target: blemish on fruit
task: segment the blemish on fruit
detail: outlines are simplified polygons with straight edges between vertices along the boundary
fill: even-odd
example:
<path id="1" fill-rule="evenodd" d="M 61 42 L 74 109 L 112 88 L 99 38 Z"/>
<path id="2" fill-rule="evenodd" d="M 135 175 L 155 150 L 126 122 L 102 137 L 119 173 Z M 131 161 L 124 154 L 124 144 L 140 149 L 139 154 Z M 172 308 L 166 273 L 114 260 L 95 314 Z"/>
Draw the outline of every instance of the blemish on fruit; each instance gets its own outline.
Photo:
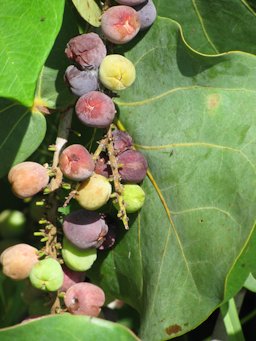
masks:
<path id="1" fill-rule="evenodd" d="M 181 331 L 182 330 L 181 326 L 180 326 L 176 324 L 175 324 L 173 325 L 172 325 L 166 328 L 165 330 L 168 335 L 175 334 Z"/>
<path id="2" fill-rule="evenodd" d="M 216 110 L 214 109 L 218 108 L 220 101 L 220 95 L 218 94 L 212 94 L 207 97 L 207 108 L 210 110 Z"/>

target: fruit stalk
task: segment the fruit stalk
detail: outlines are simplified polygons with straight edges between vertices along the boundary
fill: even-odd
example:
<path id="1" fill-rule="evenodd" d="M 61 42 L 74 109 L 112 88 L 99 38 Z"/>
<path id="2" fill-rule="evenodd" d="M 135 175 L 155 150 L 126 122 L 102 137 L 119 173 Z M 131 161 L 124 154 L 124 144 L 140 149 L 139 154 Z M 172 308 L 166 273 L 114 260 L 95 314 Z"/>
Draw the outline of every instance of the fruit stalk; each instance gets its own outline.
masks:
<path id="1" fill-rule="evenodd" d="M 63 148 L 68 141 L 68 138 L 71 126 L 72 116 L 73 110 L 74 109 L 70 108 L 62 114 L 60 118 L 58 129 L 58 132 L 55 145 L 55 150 L 53 158 L 53 161 L 51 169 L 52 171 L 55 175 L 52 179 L 49 186 L 50 186 L 50 190 L 51 192 L 59 188 L 61 184 L 62 180 L 62 173 L 58 167 L 60 153 Z"/>
<path id="2" fill-rule="evenodd" d="M 113 144 L 113 140 L 112 131 L 116 127 L 112 124 L 111 124 L 107 134 L 108 139 L 108 143 L 107 148 L 110 164 L 112 170 L 114 186 L 116 194 L 116 198 L 118 202 L 119 208 L 118 216 L 122 221 L 126 230 L 129 230 L 128 219 L 129 221 L 126 211 L 122 194 L 123 192 L 123 187 L 121 183 L 121 178 L 118 171 L 118 165 L 117 161 Z"/>

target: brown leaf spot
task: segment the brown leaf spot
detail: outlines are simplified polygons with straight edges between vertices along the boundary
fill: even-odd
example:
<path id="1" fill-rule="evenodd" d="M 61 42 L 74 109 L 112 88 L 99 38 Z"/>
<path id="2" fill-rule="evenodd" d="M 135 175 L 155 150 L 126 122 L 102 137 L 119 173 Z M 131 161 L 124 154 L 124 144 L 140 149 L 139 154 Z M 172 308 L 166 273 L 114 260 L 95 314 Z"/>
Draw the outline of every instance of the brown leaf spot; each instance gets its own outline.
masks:
<path id="1" fill-rule="evenodd" d="M 182 330 L 181 326 L 180 326 L 176 324 L 175 324 L 173 325 L 172 325 L 166 328 L 165 330 L 168 335 L 175 334 L 181 331 Z"/>
<path id="2" fill-rule="evenodd" d="M 220 97 L 219 94 L 212 94 L 208 96 L 207 97 L 207 105 L 208 109 L 212 110 L 216 109 L 219 105 L 220 101 Z"/>

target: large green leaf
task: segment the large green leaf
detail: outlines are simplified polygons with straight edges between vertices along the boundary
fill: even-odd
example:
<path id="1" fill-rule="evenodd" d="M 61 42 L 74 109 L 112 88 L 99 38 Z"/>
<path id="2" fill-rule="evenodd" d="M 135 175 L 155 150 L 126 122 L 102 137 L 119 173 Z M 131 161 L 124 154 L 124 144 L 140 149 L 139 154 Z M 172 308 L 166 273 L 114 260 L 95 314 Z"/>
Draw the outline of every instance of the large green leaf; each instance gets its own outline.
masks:
<path id="1" fill-rule="evenodd" d="M 52 0 L 36 1 L 22 0 L 18 1 L 12 0 L 2 0 L 0 3 L 0 25 L 1 29 L 0 46 L 0 72 L 1 76 L 0 83 L 0 96 L 14 99 L 26 106 L 32 106 L 37 79 L 41 69 L 52 47 L 61 25 L 64 5 L 64 0 L 50 1 Z"/>
<path id="2" fill-rule="evenodd" d="M 14 340 L 25 341 L 29 340 L 34 341 L 45 341 L 49 340 L 62 341 L 69 341 L 86 340 L 91 341 L 98 340 L 107 341 L 111 340 L 116 341 L 134 341 L 139 340 L 131 331 L 122 325 L 106 321 L 101 319 L 88 317 L 89 316 L 76 316 L 68 314 L 61 315 L 46 317 L 5 329 L 0 330 L 0 337 L 1 341 L 9 341 Z"/>
<path id="3" fill-rule="evenodd" d="M 34 152 L 42 141 L 44 137 L 46 129 L 46 123 L 45 118 L 41 113 L 37 112 L 32 113 L 29 109 L 16 103 L 11 102 L 0 98 L 0 134 L 1 138 L 0 145 L 0 178 L 9 170 L 11 166 L 24 160 Z"/>
<path id="4" fill-rule="evenodd" d="M 122 235 L 120 243 L 109 253 L 102 256 L 94 273 L 94 279 L 111 295 L 124 299 L 141 313 L 141 338 L 146 341 L 164 340 L 177 336 L 194 328 L 207 318 L 216 307 L 221 304 L 225 295 L 227 276 L 248 242 L 255 223 L 256 201 L 256 151 L 255 147 L 256 121 L 255 96 L 256 76 L 256 57 L 242 52 L 236 52 L 215 56 L 203 56 L 190 49 L 183 40 L 178 25 L 171 20 L 159 18 L 147 34 L 127 55 L 136 65 L 137 77 L 134 85 L 122 92 L 116 102 L 120 109 L 119 126 L 125 128 L 132 135 L 137 148 L 145 154 L 149 164 L 149 175 L 142 185 L 147 194 L 145 205 L 136 219 L 131 219 L 131 229 Z"/>
<path id="5" fill-rule="evenodd" d="M 65 108 L 74 103 L 76 97 L 72 94 L 64 80 L 64 74 L 67 67 L 71 64 L 64 52 L 68 41 L 73 37 L 79 34 L 74 15 L 69 3 L 66 3 L 63 18 L 62 25 L 53 47 L 42 69 L 39 77 L 35 96 L 39 102 L 48 108 L 55 109 Z"/>
<path id="6" fill-rule="evenodd" d="M 203 53 L 213 54 L 230 50 L 241 50 L 256 54 L 255 40 L 256 20 L 256 15 L 245 0 L 217 0 L 213 1 L 197 0 L 153 0 L 157 8 L 158 15 L 171 18 L 179 22 L 183 27 L 185 38 L 190 45 L 195 49 Z"/>

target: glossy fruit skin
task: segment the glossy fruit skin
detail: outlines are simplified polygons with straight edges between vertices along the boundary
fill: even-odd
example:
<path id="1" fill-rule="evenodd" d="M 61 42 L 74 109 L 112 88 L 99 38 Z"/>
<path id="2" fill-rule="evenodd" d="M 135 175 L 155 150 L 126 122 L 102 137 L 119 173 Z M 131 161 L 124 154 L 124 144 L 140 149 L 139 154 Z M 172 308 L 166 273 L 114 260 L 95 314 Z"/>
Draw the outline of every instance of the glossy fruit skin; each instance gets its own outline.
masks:
<path id="1" fill-rule="evenodd" d="M 113 122 L 116 112 L 114 103 L 110 97 L 99 91 L 92 91 L 80 97 L 77 102 L 75 108 L 76 113 L 80 121 L 87 126 L 91 127 L 100 128 L 106 128 Z"/>
<path id="2" fill-rule="evenodd" d="M 143 154 L 138 151 L 132 150 L 126 150 L 126 151 L 120 154 L 117 158 L 119 166 L 119 173 L 123 182 L 130 183 L 138 183 L 142 182 L 146 175 L 147 170 L 148 166 L 147 161 L 144 156 Z"/>
<path id="3" fill-rule="evenodd" d="M 80 205 L 82 207 L 87 210 L 96 210 L 100 208 L 107 203 L 109 199 L 112 192 L 112 187 L 108 179 L 101 175 L 95 173 L 88 179 L 81 183 L 77 190 L 77 194 L 74 196 Z"/>
<path id="4" fill-rule="evenodd" d="M 61 266 L 58 261 L 54 259 L 49 257 L 39 261 L 38 263 L 34 265 L 30 273 L 29 277 L 32 285 L 36 288 L 45 291 L 57 291 L 62 286 L 64 278 L 64 275 Z"/>
<path id="5" fill-rule="evenodd" d="M 136 36 L 139 31 L 140 27 L 140 19 L 138 14 L 132 7 L 121 5 L 117 5 L 119 6 L 114 6 L 107 9 L 103 14 L 101 20 L 101 28 L 104 35 L 109 41 L 115 44 L 124 44 L 130 41 Z"/>
<path id="6" fill-rule="evenodd" d="M 61 170 L 65 177 L 74 181 L 83 181 L 89 178 L 93 173 L 95 166 L 94 160 L 91 155 L 85 147 L 79 144 L 73 144 L 64 149 L 60 155 L 59 160 L 59 166 Z"/>
<path id="7" fill-rule="evenodd" d="M 123 90 L 132 85 L 135 80 L 136 76 L 136 71 L 134 66 L 132 62 L 128 59 L 121 55 L 117 54 L 110 54 L 105 57 L 102 62 L 99 69 L 99 77 L 100 81 L 106 88 L 110 90 L 115 91 Z"/>
<path id="8" fill-rule="evenodd" d="M 68 58 L 74 60 L 82 69 L 89 68 L 95 68 L 99 67 L 100 63 L 107 53 L 106 48 L 102 40 L 97 33 L 92 32 L 77 36 L 73 38 L 68 42 L 65 52 Z"/>
<path id="9" fill-rule="evenodd" d="M 67 68 L 64 75 L 64 79 L 73 94 L 80 97 L 81 96 L 91 91 L 97 90 L 99 85 L 98 78 L 98 69 L 93 69 L 79 70 L 76 66 L 72 65 L 71 65 L 67 67 Z"/>
<path id="10" fill-rule="evenodd" d="M 72 270 L 77 271 L 83 271 L 83 272 L 89 269 L 90 269 L 97 257 L 97 253 L 96 248 L 92 248 L 84 250 L 80 249 L 76 247 L 65 237 L 63 238 L 62 251 L 62 256 L 66 266 Z"/>
<path id="11" fill-rule="evenodd" d="M 63 231 L 66 238 L 76 247 L 83 250 L 91 248 L 96 248 L 100 246 L 104 240 L 104 236 L 108 233 L 108 226 L 104 218 L 97 212 L 92 211 L 88 211 L 84 209 L 80 209 L 82 210 L 74 211 L 68 215 L 64 218 L 63 227 Z"/>
<path id="12" fill-rule="evenodd" d="M 29 161 L 24 162 L 20 163 L 10 169 L 8 176 L 8 180 L 12 186 L 12 190 L 15 195 L 19 198 L 28 198 L 33 196 L 44 189 L 47 185 L 49 181 L 49 178 L 47 169 L 38 163 Z"/>
<path id="13" fill-rule="evenodd" d="M 141 25 L 140 29 L 141 31 L 146 29 L 151 26 L 156 19 L 157 15 L 156 7 L 155 6 L 152 0 L 148 0 L 139 5 L 134 7 L 134 8 L 137 12 L 139 14 Z"/>
<path id="14" fill-rule="evenodd" d="M 146 0 L 116 0 L 116 2 L 122 5 L 133 6 L 134 6 L 145 3 Z"/>
<path id="15" fill-rule="evenodd" d="M 0 258 L 0 262 L 3 267 L 3 272 L 6 276 L 11 278 L 15 280 L 22 280 L 28 277 L 34 265 L 38 262 L 37 249 L 30 245 L 22 243 L 9 247 L 1 253 Z"/>
<path id="16" fill-rule="evenodd" d="M 78 283 L 70 287 L 66 293 L 64 298 L 64 302 L 68 310 L 71 314 L 80 315 L 86 315 L 96 317 L 100 314 L 101 308 L 105 302 L 105 295 L 102 289 L 94 284 L 88 283 Z"/>
<path id="17" fill-rule="evenodd" d="M 140 186 L 136 184 L 125 184 L 123 187 L 123 197 L 125 208 L 127 213 L 134 213 L 141 209 L 144 204 L 145 200 L 145 193 L 141 187 L 142 186 Z M 119 208 L 118 203 L 114 203 L 114 205 L 118 210 Z"/>
<path id="18" fill-rule="evenodd" d="M 116 129 L 112 132 L 114 151 L 115 149 L 116 155 L 118 155 L 126 150 L 131 149 L 133 143 L 132 138 L 127 132 Z"/>

